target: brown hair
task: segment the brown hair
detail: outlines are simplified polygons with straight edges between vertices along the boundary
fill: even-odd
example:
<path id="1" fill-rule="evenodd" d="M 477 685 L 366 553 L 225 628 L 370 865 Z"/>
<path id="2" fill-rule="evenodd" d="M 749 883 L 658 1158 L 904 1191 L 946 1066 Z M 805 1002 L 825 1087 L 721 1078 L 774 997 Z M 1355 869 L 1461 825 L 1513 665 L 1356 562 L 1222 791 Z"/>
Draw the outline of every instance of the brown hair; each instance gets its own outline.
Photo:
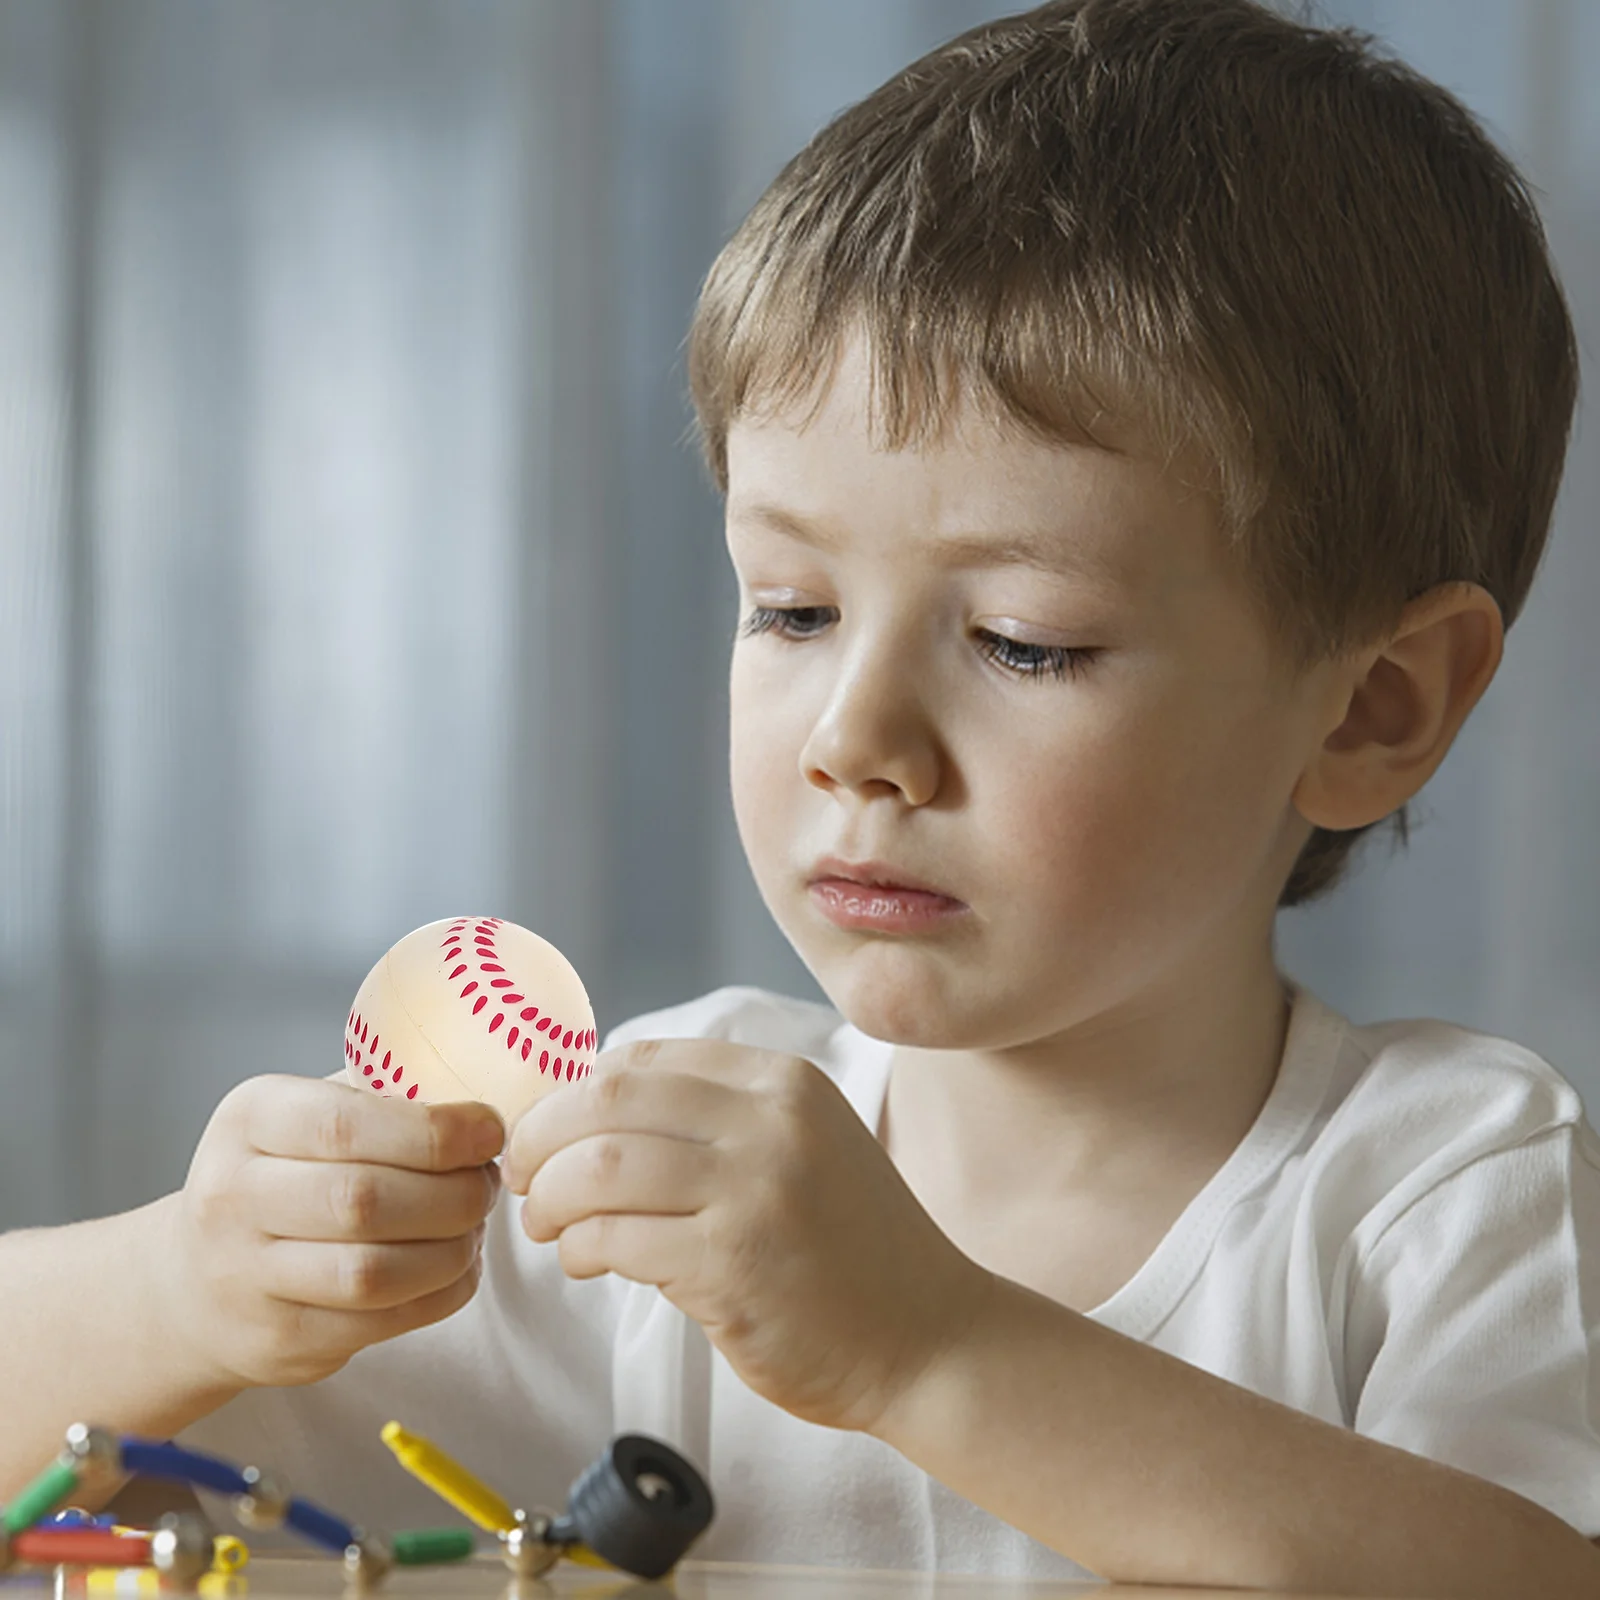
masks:
<path id="1" fill-rule="evenodd" d="M 1447 581 L 1482 584 L 1511 624 L 1541 556 L 1563 466 L 1578 384 L 1577 343 L 1534 202 L 1523 179 L 1458 99 L 1403 64 L 1374 54 L 1372 34 L 1305 26 L 1250 0 L 1059 0 L 974 28 L 929 53 L 829 123 L 778 175 L 714 262 L 688 335 L 688 373 L 702 450 L 725 493 L 727 428 L 742 411 L 821 395 L 846 333 L 860 325 L 872 352 L 874 425 L 893 449 L 937 433 L 960 402 L 981 401 L 1043 438 L 1094 442 L 1101 415 L 1127 423 L 1171 461 L 1192 448 L 1267 623 L 1295 669 L 1386 635 L 1407 601 Z M 1313 832 L 1286 883 L 1279 904 L 1297 905 L 1333 887 L 1361 830 Z M 1407 837 L 1404 806 L 1389 819 Z"/>

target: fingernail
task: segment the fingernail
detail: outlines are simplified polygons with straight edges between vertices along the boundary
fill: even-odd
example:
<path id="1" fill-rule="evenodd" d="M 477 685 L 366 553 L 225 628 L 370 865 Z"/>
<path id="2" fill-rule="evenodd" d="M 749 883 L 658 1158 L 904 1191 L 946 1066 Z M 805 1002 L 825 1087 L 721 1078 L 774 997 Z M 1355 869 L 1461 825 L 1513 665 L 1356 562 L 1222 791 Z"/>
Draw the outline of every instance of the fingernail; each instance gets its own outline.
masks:
<path id="1" fill-rule="evenodd" d="M 484 1160 L 492 1159 L 501 1152 L 505 1139 L 504 1124 L 497 1118 L 491 1122 L 484 1122 L 480 1124 L 478 1136 L 478 1147 Z"/>

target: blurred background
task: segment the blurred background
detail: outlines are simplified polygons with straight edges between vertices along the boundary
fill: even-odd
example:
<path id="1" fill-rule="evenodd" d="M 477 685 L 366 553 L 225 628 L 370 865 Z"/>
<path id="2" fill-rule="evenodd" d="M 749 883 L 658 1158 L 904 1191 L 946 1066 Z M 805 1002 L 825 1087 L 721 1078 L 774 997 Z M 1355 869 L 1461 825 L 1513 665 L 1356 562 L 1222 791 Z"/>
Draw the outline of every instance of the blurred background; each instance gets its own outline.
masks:
<path id="1" fill-rule="evenodd" d="M 742 857 L 727 796 L 724 680 L 737 594 L 721 546 L 719 504 L 690 446 L 681 346 L 700 279 L 726 236 L 786 158 L 834 113 L 936 42 L 1015 5 L 942 0 L 0 0 L 0 1228 L 120 1210 L 176 1186 L 214 1102 L 245 1075 L 338 1069 L 345 1008 L 368 966 L 404 930 L 445 915 L 488 911 L 527 923 L 561 946 L 586 979 L 600 1026 L 737 981 L 824 998 L 765 913 Z M 1408 853 L 1379 842 L 1336 898 L 1281 920 L 1284 966 L 1355 1018 L 1433 1014 L 1517 1038 L 1549 1057 L 1600 1111 L 1600 592 L 1595 451 L 1580 414 L 1551 549 L 1497 681 L 1423 799 Z M 1591 371 L 1600 286 L 1600 98 L 1583 88 L 1600 59 L 1600 7 L 1583 0 L 1325 0 L 1311 19 L 1362 27 L 1467 101 L 1536 187 Z"/>

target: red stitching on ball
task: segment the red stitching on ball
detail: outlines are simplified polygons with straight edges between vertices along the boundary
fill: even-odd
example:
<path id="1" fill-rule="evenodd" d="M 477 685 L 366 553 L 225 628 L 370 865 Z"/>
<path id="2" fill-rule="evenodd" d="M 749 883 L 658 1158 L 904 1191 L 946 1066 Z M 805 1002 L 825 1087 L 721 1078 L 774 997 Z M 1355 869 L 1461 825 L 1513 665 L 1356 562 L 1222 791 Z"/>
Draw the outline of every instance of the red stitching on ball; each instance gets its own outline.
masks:
<path id="1" fill-rule="evenodd" d="M 382 1067 L 383 1070 L 387 1071 L 390 1068 L 392 1052 L 385 1052 Z"/>
<path id="2" fill-rule="evenodd" d="M 504 1010 L 496 1012 L 486 1030 L 493 1035 L 506 1020 L 506 1011 L 523 1003 L 525 995 L 513 992 L 515 979 L 506 975 L 506 968 L 495 947 L 495 930 L 504 925 L 502 919 L 486 918 L 474 924 L 473 940 L 479 973 L 500 975 L 489 980 L 489 990 L 507 992 L 479 993 L 470 1013 L 476 1018 L 492 997 Z M 576 1042 L 581 1051 L 594 1037 L 593 1030 L 571 1030 L 551 1016 L 540 1017 L 540 1007 L 531 1004 L 519 1011 L 521 1022 L 535 1024 L 525 1033 L 513 1025 L 507 1032 L 505 1040 L 508 1051 L 522 1041 L 522 1060 L 529 1061 L 534 1041 L 533 1032 L 547 1033 L 550 1045 L 565 1050 Z M 564 1061 L 558 1055 L 552 1069 L 548 1048 L 540 1054 L 540 1072 L 552 1071 L 557 1078 L 571 1081 L 589 1070 L 574 1056 Z M 446 960 L 461 962 L 448 976 L 451 982 L 470 969 L 462 958 L 464 938 L 456 932 L 466 924 L 457 923 L 446 941 Z M 480 988 L 475 977 L 460 991 L 459 998 L 466 999 Z"/>
<path id="3" fill-rule="evenodd" d="M 370 1077 L 374 1070 L 372 1064 L 369 1062 L 363 1066 L 363 1071 L 364 1075 Z"/>
<path id="4" fill-rule="evenodd" d="M 403 1066 L 396 1066 L 393 1070 L 391 1077 L 391 1082 L 398 1083 L 402 1080 Z"/>
<path id="5" fill-rule="evenodd" d="M 418 1092 L 418 1086 L 414 1084 L 407 1090 L 406 1099 L 415 1099 Z"/>

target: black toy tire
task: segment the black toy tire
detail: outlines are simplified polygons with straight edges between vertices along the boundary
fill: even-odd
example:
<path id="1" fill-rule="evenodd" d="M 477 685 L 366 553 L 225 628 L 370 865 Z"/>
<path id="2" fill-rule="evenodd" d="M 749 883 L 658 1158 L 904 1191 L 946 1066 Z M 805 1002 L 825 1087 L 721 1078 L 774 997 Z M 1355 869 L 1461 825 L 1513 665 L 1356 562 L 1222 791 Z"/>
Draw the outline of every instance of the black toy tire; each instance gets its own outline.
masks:
<path id="1" fill-rule="evenodd" d="M 708 1485 L 694 1467 L 668 1445 L 642 1434 L 619 1435 L 572 1485 L 564 1520 L 589 1549 L 617 1568 L 642 1578 L 655 1579 L 669 1571 L 711 1522 L 715 1508 Z"/>

